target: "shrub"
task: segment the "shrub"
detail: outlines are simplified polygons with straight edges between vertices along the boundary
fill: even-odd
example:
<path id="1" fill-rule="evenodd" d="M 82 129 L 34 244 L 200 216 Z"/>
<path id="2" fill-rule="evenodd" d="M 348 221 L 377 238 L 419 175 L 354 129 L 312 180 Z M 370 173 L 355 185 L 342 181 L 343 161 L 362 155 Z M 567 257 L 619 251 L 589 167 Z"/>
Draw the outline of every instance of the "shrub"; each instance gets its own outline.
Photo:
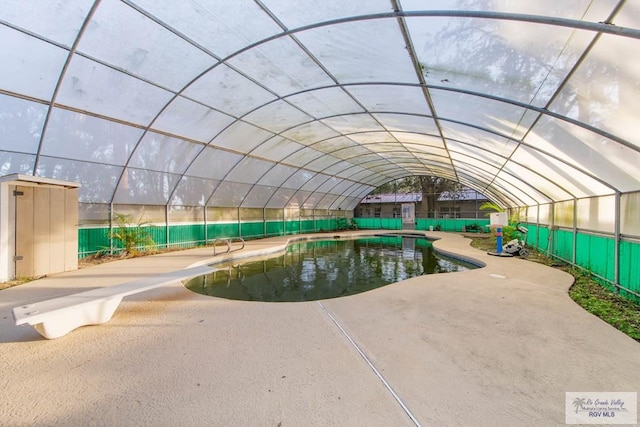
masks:
<path id="1" fill-rule="evenodd" d="M 119 242 L 125 254 L 134 256 L 141 252 L 146 252 L 151 247 L 156 246 L 150 234 L 145 228 L 146 223 L 139 220 L 135 223 L 133 223 L 131 215 L 120 214 L 116 214 L 116 227 L 110 232 L 109 237 Z"/>

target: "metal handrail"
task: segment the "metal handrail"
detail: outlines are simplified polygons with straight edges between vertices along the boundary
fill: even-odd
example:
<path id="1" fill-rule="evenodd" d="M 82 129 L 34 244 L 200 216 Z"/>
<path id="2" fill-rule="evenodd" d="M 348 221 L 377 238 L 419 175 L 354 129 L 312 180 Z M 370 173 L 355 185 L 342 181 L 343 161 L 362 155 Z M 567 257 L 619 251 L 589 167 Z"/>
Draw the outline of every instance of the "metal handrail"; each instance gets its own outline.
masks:
<path id="1" fill-rule="evenodd" d="M 217 238 L 212 241 L 213 246 L 213 251 L 215 256 L 216 254 L 216 242 L 221 241 L 226 243 L 227 245 L 227 251 L 224 253 L 226 253 L 230 252 L 231 248 L 231 245 L 229 239 L 223 238 Z"/>
<path id="2" fill-rule="evenodd" d="M 245 241 L 242 237 L 238 237 L 234 239 L 239 242 L 243 245 L 237 250 L 241 250 L 244 249 L 245 245 Z M 231 239 L 231 243 L 233 243 L 234 238 Z"/>
<path id="3" fill-rule="evenodd" d="M 226 243 L 227 247 L 227 249 L 225 253 L 227 253 L 231 252 L 231 245 L 234 241 L 238 241 L 243 244 L 242 245 L 241 247 L 236 250 L 242 250 L 245 246 L 245 242 L 243 238 L 242 237 L 238 237 L 236 238 L 218 238 L 214 239 L 212 243 L 213 245 L 213 249 L 214 255 L 217 255 L 216 250 L 216 242 L 219 241 Z"/>

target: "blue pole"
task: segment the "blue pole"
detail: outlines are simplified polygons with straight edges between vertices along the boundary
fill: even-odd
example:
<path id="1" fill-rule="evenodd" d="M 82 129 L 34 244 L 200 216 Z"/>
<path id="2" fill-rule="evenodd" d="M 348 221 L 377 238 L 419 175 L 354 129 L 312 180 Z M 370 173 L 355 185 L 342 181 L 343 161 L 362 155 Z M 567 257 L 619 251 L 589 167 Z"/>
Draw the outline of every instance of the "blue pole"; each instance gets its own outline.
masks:
<path id="1" fill-rule="evenodd" d="M 497 245 L 496 252 L 498 253 L 502 253 L 502 248 L 503 244 L 502 243 L 503 237 L 502 228 L 500 227 L 499 226 L 496 230 L 496 239 Z"/>

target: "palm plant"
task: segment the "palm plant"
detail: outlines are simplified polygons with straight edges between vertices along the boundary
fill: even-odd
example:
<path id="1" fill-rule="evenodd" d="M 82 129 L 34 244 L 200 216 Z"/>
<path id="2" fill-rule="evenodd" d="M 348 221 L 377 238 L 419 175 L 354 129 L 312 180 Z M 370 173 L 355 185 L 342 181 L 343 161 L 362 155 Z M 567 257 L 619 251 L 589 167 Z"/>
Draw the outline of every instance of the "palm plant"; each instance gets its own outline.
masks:
<path id="1" fill-rule="evenodd" d="M 133 224 L 131 215 L 121 214 L 116 214 L 116 227 L 109 233 L 109 237 L 114 240 L 118 241 L 124 250 L 124 254 L 134 256 L 141 252 L 139 249 L 142 248 L 142 251 L 146 251 L 148 247 L 156 245 L 149 232 L 143 227 L 148 224 L 139 220 Z"/>
<path id="2" fill-rule="evenodd" d="M 480 211 L 481 210 L 491 210 L 497 212 L 503 212 L 506 210 L 494 202 L 492 201 L 487 201 L 483 203 L 479 206 Z M 489 211 L 485 216 L 489 216 Z"/>

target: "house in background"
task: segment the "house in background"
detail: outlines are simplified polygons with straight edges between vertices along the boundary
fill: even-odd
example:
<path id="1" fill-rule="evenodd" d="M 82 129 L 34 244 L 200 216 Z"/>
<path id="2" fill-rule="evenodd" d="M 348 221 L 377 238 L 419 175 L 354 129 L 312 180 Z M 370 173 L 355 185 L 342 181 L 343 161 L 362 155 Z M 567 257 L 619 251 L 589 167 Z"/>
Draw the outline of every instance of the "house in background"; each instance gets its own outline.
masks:
<path id="1" fill-rule="evenodd" d="M 413 203 L 415 206 L 416 217 L 420 217 L 421 212 L 419 209 L 422 205 L 422 193 L 386 193 L 382 194 L 368 195 L 359 203 L 355 209 L 354 216 L 368 218 L 401 218 L 401 208 L 402 204 Z"/>
<path id="2" fill-rule="evenodd" d="M 486 213 L 478 208 L 485 202 L 490 201 L 487 197 L 472 189 L 468 188 L 456 193 L 444 192 L 439 196 L 435 207 L 429 208 L 423 201 L 423 193 L 391 193 L 368 195 L 357 206 L 354 213 L 355 217 L 372 218 L 401 218 L 402 204 L 415 204 L 415 218 L 473 218 L 478 219 L 486 217 Z"/>
<path id="3" fill-rule="evenodd" d="M 436 218 L 472 218 L 479 219 L 488 217 L 487 212 L 479 209 L 482 204 L 489 201 L 487 197 L 473 189 L 466 188 L 456 193 L 443 192 L 438 199 L 436 204 L 435 215 Z"/>

